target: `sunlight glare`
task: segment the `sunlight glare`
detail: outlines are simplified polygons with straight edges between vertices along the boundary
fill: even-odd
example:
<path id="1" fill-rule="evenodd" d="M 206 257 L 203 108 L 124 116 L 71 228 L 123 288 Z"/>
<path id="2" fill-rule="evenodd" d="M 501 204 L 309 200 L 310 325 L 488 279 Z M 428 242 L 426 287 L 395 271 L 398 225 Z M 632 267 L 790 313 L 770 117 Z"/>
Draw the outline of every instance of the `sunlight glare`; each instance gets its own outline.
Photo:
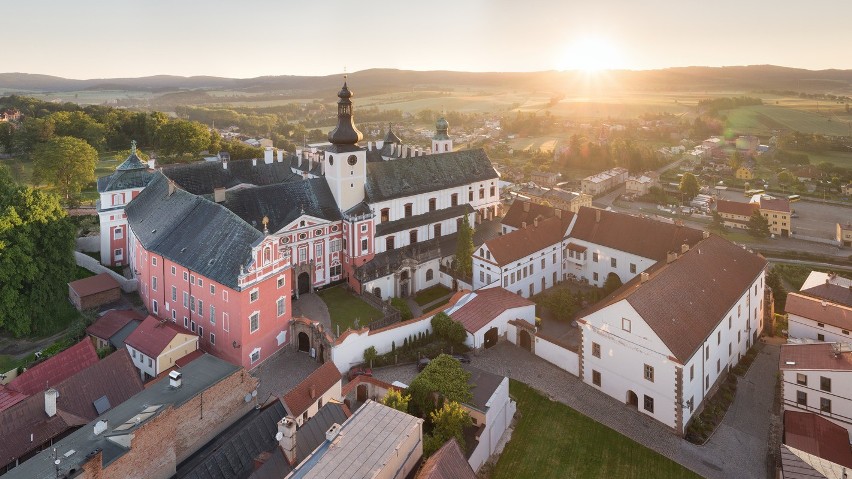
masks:
<path id="1" fill-rule="evenodd" d="M 617 49 L 611 42 L 604 38 L 588 36 L 577 39 L 572 45 L 565 49 L 559 65 L 559 70 L 580 70 L 588 72 L 597 72 L 603 70 L 621 68 L 621 60 L 620 55 Z"/>

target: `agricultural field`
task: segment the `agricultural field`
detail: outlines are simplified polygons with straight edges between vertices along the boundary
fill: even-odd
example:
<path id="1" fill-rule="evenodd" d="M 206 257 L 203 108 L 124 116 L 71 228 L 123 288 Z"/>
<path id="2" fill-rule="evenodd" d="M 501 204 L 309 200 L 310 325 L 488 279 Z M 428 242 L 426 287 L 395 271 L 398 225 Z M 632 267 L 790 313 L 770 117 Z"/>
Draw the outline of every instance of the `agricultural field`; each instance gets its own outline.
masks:
<path id="1" fill-rule="evenodd" d="M 721 112 L 727 116 L 729 128 L 736 134 L 753 134 L 765 136 L 771 134 L 773 130 L 794 130 L 802 132 L 838 136 L 852 135 L 852 118 L 847 119 L 838 117 L 834 115 L 825 115 L 803 110 L 774 105 L 761 105 L 744 107 Z"/>
<path id="2" fill-rule="evenodd" d="M 29 96 L 45 101 L 71 102 L 83 105 L 94 105 L 107 104 L 118 101 L 144 102 L 154 98 L 160 95 L 160 93 L 145 91 L 113 90 L 88 90 L 65 92 L 35 92 L 15 90 L 0 90 L 0 96 L 15 94 Z"/>
<path id="3" fill-rule="evenodd" d="M 798 151 L 794 151 L 794 153 L 800 153 L 808 155 L 811 165 L 818 165 L 824 162 L 828 162 L 841 167 L 848 168 L 852 168 L 852 153 L 846 152 L 828 151 L 820 152 Z"/>
<path id="4" fill-rule="evenodd" d="M 542 137 L 518 138 L 508 141 L 514 151 L 535 151 L 540 150 L 544 152 L 553 152 L 556 147 L 560 142 L 564 142 L 568 140 L 569 136 L 544 136 Z"/>

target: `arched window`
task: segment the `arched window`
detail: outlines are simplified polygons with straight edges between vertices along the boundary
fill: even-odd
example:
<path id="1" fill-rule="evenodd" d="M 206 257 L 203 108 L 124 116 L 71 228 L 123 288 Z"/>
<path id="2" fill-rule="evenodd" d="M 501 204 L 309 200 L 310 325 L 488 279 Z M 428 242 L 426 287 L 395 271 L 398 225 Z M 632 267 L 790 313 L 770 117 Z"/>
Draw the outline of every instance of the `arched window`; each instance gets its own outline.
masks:
<path id="1" fill-rule="evenodd" d="M 373 289 L 373 294 L 377 297 L 381 298 L 381 289 L 377 287 Z"/>
<path id="2" fill-rule="evenodd" d="M 272 259 L 271 248 L 268 246 L 264 248 L 263 257 L 263 261 L 264 265 L 265 265 L 272 261 Z"/>
<path id="3" fill-rule="evenodd" d="M 434 276 L 433 270 L 431 269 L 427 269 L 426 274 L 426 281 L 430 281 L 433 280 Z"/>

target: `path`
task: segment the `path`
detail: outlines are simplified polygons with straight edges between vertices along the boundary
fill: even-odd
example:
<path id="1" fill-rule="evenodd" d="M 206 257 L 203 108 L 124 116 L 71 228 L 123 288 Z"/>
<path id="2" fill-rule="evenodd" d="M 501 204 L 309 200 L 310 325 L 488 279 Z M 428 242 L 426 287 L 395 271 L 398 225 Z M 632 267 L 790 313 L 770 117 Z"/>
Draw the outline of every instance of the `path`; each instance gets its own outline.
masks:
<path id="1" fill-rule="evenodd" d="M 20 338 L 0 337 L 0 355 L 7 355 L 12 356 L 15 360 L 19 360 L 34 352 L 41 350 L 51 345 L 63 337 L 67 333 L 67 328 L 51 336 L 35 340 Z"/>
<path id="2" fill-rule="evenodd" d="M 332 325 L 328 308 L 324 301 L 316 293 L 300 294 L 298 299 L 293 299 L 292 305 L 294 317 L 298 316 L 302 316 L 322 324 L 325 330 L 330 332 L 334 335 L 336 332 L 331 329 Z"/>

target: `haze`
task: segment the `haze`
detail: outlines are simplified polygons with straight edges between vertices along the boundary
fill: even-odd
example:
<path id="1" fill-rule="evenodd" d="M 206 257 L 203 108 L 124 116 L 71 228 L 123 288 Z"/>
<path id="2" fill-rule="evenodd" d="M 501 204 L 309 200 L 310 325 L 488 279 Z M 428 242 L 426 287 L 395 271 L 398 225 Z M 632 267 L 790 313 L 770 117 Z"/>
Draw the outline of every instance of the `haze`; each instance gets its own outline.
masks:
<path id="1" fill-rule="evenodd" d="M 71 78 L 134 77 L 158 74 L 224 76 L 242 78 L 280 74 L 319 75 L 381 67 L 420 70 L 499 71 L 533 71 L 557 69 L 652 69 L 672 66 L 770 64 L 813 69 L 852 68 L 852 56 L 843 54 L 842 46 L 852 44 L 852 29 L 848 28 L 852 3 L 821 0 L 806 2 L 749 2 L 725 0 L 714 2 L 659 0 L 586 2 L 543 0 L 512 1 L 495 0 L 408 2 L 377 0 L 356 3 L 340 1 L 303 2 L 262 0 L 249 2 L 179 2 L 159 0 L 140 2 L 56 1 L 8 2 L 3 6 L 5 37 L 11 41 L 0 56 L 0 71 L 50 74 Z"/>

